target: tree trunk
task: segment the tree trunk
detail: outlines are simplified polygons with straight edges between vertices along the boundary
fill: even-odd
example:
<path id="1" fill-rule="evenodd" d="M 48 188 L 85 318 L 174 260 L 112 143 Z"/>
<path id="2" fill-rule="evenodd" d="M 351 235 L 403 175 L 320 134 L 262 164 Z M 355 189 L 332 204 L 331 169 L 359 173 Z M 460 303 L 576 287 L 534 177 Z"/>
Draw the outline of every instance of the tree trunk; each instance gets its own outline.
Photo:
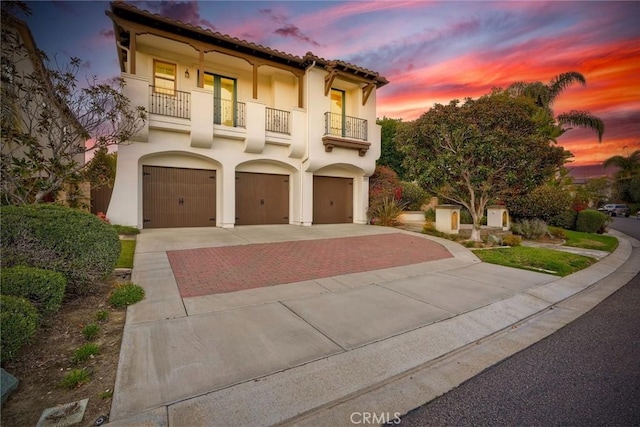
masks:
<path id="1" fill-rule="evenodd" d="M 476 225 L 474 222 L 471 234 L 470 240 L 476 242 L 480 242 L 481 240 L 481 229 L 480 225 Z"/>

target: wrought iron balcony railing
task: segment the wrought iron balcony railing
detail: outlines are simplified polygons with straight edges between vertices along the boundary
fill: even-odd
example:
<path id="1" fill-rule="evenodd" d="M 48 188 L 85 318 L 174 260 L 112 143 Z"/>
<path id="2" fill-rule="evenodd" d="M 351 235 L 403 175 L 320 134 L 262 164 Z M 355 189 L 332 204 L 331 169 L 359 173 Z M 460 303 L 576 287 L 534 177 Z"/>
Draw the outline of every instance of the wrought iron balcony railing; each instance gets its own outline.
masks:
<path id="1" fill-rule="evenodd" d="M 219 98 L 214 98 L 214 124 L 245 128 L 245 103 Z"/>
<path id="2" fill-rule="evenodd" d="M 325 115 L 325 135 L 330 135 L 345 138 L 349 138 L 367 141 L 367 120 L 359 118 L 328 112 Z"/>
<path id="3" fill-rule="evenodd" d="M 190 100 L 191 93 L 152 86 L 150 86 L 149 103 L 149 109 L 150 113 L 181 118 L 190 119 Z"/>
<path id="4" fill-rule="evenodd" d="M 286 134 L 290 134 L 289 125 L 290 112 L 289 111 L 274 109 L 266 106 L 266 122 L 265 126 L 267 131 L 269 131 Z"/>

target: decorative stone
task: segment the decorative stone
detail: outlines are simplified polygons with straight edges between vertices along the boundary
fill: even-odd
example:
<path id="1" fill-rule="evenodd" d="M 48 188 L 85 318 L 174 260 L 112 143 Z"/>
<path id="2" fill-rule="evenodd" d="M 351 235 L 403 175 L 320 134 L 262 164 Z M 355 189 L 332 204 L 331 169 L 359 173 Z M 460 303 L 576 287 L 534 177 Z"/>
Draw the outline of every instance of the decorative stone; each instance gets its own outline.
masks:
<path id="1" fill-rule="evenodd" d="M 436 221 L 435 226 L 437 231 L 449 234 L 459 234 L 460 224 L 460 211 L 461 207 L 458 205 L 439 205 L 435 207 L 436 217 Z"/>
<path id="2" fill-rule="evenodd" d="M 45 427 L 54 426 L 58 427 L 67 426 L 82 422 L 89 398 L 53 407 L 44 410 L 36 426 L 37 427 Z"/>
<path id="3" fill-rule="evenodd" d="M 1 369 L 0 389 L 1 393 L 1 403 L 4 404 L 9 396 L 13 391 L 17 389 L 19 382 L 16 378 L 7 372 L 2 368 Z"/>

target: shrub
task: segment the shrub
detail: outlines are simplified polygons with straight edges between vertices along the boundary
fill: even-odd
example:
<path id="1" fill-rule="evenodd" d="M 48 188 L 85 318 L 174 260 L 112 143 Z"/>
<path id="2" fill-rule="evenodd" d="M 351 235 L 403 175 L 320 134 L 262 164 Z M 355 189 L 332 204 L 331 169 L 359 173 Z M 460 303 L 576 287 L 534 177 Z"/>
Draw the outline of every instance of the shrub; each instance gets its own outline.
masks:
<path id="1" fill-rule="evenodd" d="M 380 205 L 377 206 L 371 213 L 371 215 L 375 225 L 388 226 L 394 226 L 399 224 L 397 218 L 404 211 L 404 206 L 399 202 L 394 199 L 385 198 Z"/>
<path id="2" fill-rule="evenodd" d="M 579 212 L 577 217 L 576 224 L 576 231 L 583 232 L 591 233 L 604 232 L 609 221 L 608 216 L 600 212 L 593 210 L 584 210 Z"/>
<path id="3" fill-rule="evenodd" d="M 83 362 L 96 355 L 99 353 L 99 345 L 94 343 L 87 343 L 76 349 L 72 357 L 72 363 L 78 363 Z"/>
<path id="4" fill-rule="evenodd" d="M 89 381 L 90 375 L 86 369 L 82 368 L 83 369 L 75 369 L 70 371 L 61 382 L 61 386 L 65 388 L 70 389 L 76 388 Z"/>
<path id="5" fill-rule="evenodd" d="M 578 213 L 578 211 L 571 209 L 566 209 L 549 219 L 549 225 L 566 229 L 571 230 L 575 230 L 576 221 Z"/>
<path id="6" fill-rule="evenodd" d="M 538 219 L 534 219 L 530 220 L 524 219 L 519 222 L 512 224 L 512 232 L 519 235 L 531 240 L 536 240 L 544 235 L 548 234 L 548 230 L 547 225 L 544 221 Z"/>
<path id="7" fill-rule="evenodd" d="M 564 229 L 557 227 L 548 227 L 548 230 L 552 237 L 554 237 L 560 239 L 566 239 L 566 233 Z"/>
<path id="8" fill-rule="evenodd" d="M 100 326 L 99 325 L 94 323 L 89 323 L 91 324 L 87 324 L 82 330 L 82 333 L 86 340 L 92 340 L 96 338 L 100 330 Z"/>
<path id="9" fill-rule="evenodd" d="M 0 361 L 5 362 L 15 359 L 21 348 L 32 339 L 35 334 L 38 322 L 38 312 L 32 303 L 23 298 L 6 295 L 0 295 Z"/>
<path id="10" fill-rule="evenodd" d="M 140 233 L 140 230 L 137 228 L 132 226 L 118 225 L 113 225 L 113 227 L 119 235 L 136 235 Z"/>
<path id="11" fill-rule="evenodd" d="M 508 205 L 511 214 L 518 218 L 536 218 L 548 221 L 555 216 L 559 215 L 569 207 L 570 207 L 573 197 L 569 191 L 564 189 L 552 186 L 553 185 L 544 184 L 534 189 L 525 195 L 516 197 L 509 201 Z"/>
<path id="12" fill-rule="evenodd" d="M 395 171 L 388 167 L 384 166 L 378 166 L 369 180 L 369 214 L 370 218 L 376 217 L 374 213 L 383 205 L 385 199 L 401 200 L 402 194 L 402 188 L 398 177 Z"/>
<path id="13" fill-rule="evenodd" d="M 433 208 L 429 208 L 428 210 L 424 212 L 425 220 L 425 221 L 430 222 L 435 222 L 436 218 L 436 214 L 434 209 Z"/>
<path id="14" fill-rule="evenodd" d="M 424 203 L 428 196 L 427 192 L 415 183 L 409 182 L 401 182 L 402 193 L 401 202 L 405 205 L 405 209 L 411 211 L 419 211 Z"/>
<path id="15" fill-rule="evenodd" d="M 112 291 L 109 297 L 109 303 L 113 306 L 117 308 L 123 308 L 130 305 L 134 304 L 140 301 L 144 298 L 144 290 L 141 286 L 130 283 L 122 284 Z"/>
<path id="16" fill-rule="evenodd" d="M 520 246 L 522 242 L 522 240 L 520 236 L 511 234 L 512 235 L 505 235 L 502 239 L 503 246 L 504 245 L 513 247 L 516 246 Z"/>
<path id="17" fill-rule="evenodd" d="M 66 285 L 66 279 L 62 274 L 55 272 L 32 267 L 18 266 L 16 267 L 3 268 L 0 273 L 1 294 L 26 298 L 34 304 L 42 316 L 48 316 L 58 311 L 62 302 Z"/>
<path id="18" fill-rule="evenodd" d="M 117 234 L 111 225 L 105 223 L 90 213 L 55 205 L 39 204 L 35 205 L 7 206 L 1 207 L 1 243 L 3 248 L 2 267 L 9 267 L 19 265 L 26 265 L 60 272 L 67 278 L 67 293 L 71 295 L 82 295 L 94 291 L 95 282 L 112 273 L 120 252 L 120 242 Z"/>

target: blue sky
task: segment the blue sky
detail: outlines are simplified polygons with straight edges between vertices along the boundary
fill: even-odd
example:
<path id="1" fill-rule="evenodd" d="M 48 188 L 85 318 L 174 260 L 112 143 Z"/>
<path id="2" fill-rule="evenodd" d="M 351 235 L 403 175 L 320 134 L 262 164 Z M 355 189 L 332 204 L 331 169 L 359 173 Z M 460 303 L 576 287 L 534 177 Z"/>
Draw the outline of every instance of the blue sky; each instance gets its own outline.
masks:
<path id="1" fill-rule="evenodd" d="M 328 59 L 341 59 L 378 72 L 392 82 L 378 92 L 378 115 L 412 121 L 437 102 L 445 103 L 454 98 L 477 97 L 490 91 L 492 87 L 504 87 L 515 81 L 548 81 L 560 72 L 577 71 L 585 75 L 588 87 L 572 87 L 563 94 L 554 107 L 557 113 L 573 109 L 586 110 L 603 118 L 607 129 L 602 143 L 598 143 L 594 134 L 583 130 L 570 130 L 560 140 L 560 144 L 574 153 L 576 164 L 597 163 L 615 154 L 624 154 L 640 148 L 640 2 L 561 1 L 557 2 L 529 1 L 490 2 L 388 1 L 256 1 L 154 2 L 133 2 L 139 8 L 300 56 L 309 51 Z M 104 15 L 110 3 L 94 1 L 27 2 L 34 13 L 27 19 L 39 47 L 62 63 L 72 55 L 87 61 L 81 73 L 105 79 L 119 74 L 111 21 Z"/>

